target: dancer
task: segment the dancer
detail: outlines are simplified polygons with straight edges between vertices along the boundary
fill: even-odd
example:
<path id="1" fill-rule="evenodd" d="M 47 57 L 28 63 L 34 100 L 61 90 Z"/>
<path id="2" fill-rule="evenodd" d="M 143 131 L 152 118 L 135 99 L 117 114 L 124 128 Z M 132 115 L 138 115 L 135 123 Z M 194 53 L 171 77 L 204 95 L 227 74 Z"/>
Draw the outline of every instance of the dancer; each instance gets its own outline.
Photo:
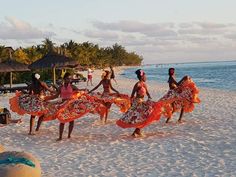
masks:
<path id="1" fill-rule="evenodd" d="M 40 75 L 37 73 L 33 73 L 32 76 L 32 82 L 29 86 L 29 92 L 31 95 L 35 95 L 38 96 L 39 100 L 40 98 L 42 102 L 41 103 L 42 109 L 44 109 L 43 102 L 44 101 L 46 100 L 46 91 L 49 91 L 50 93 L 54 93 L 54 91 L 53 89 L 48 87 L 46 83 L 40 80 Z M 30 122 L 30 126 L 29 135 L 35 135 L 35 132 L 33 130 L 35 119 L 36 116 L 35 115 L 31 115 Z M 39 116 L 37 125 L 35 130 L 36 132 L 40 130 L 39 129 L 44 117 L 44 114 L 40 114 L 42 115 L 37 115 Z"/>
<path id="2" fill-rule="evenodd" d="M 135 72 L 139 81 L 134 85 L 131 96 L 132 101 L 132 105 L 130 109 L 122 116 L 122 118 L 117 121 L 117 125 L 123 128 L 135 128 L 135 129 L 132 135 L 134 137 L 142 135 L 141 132 L 141 128 L 145 127 L 146 126 L 155 120 L 159 120 L 161 115 L 161 103 L 156 103 L 152 101 L 151 102 L 151 97 L 147 88 L 146 81 L 146 75 L 144 71 L 140 69 Z M 148 100 L 144 101 L 144 96 L 148 96 Z"/>
<path id="3" fill-rule="evenodd" d="M 110 72 L 106 70 L 105 71 L 104 78 L 100 81 L 98 85 L 93 88 L 93 89 L 88 92 L 89 94 L 91 93 L 97 89 L 102 85 L 103 87 L 103 92 L 101 96 L 101 97 L 105 97 L 109 96 L 110 92 L 111 94 L 111 90 L 112 90 L 118 94 L 119 96 L 119 92 L 115 89 L 113 87 L 110 80 L 109 75 L 110 77 Z M 112 103 L 108 101 L 102 100 L 102 103 L 106 106 L 106 110 L 104 114 L 102 115 L 101 115 L 100 119 L 103 120 L 105 116 L 105 118 L 104 122 L 106 123 L 107 121 L 107 119 L 110 107 L 111 107 Z"/>
<path id="4" fill-rule="evenodd" d="M 175 69 L 173 68 L 169 68 L 169 77 L 168 81 L 169 85 L 169 90 L 167 94 L 161 99 L 159 99 L 163 101 L 166 100 L 170 100 L 170 98 L 175 98 L 175 101 L 169 102 L 167 102 L 169 103 L 164 105 L 164 114 L 167 118 L 166 123 L 168 123 L 171 118 L 173 113 L 179 111 L 180 109 L 180 115 L 178 121 L 179 123 L 180 121 L 181 123 L 184 112 L 190 112 L 192 111 L 194 107 L 193 103 L 199 103 L 200 101 L 198 97 L 197 96 L 198 92 L 199 92 L 196 86 L 189 76 L 185 76 L 178 82 L 176 81 L 175 76 Z"/>
<path id="5" fill-rule="evenodd" d="M 97 99 L 97 101 L 103 104 L 106 108 L 106 110 L 101 113 L 100 111 L 100 119 L 106 123 L 107 121 L 109 110 L 112 104 L 113 103 L 114 103 L 119 107 L 121 112 L 126 112 L 130 106 L 130 99 L 128 95 L 122 94 L 121 94 L 115 89 L 113 87 L 110 80 L 110 72 L 106 70 L 105 69 L 105 73 L 104 77 L 96 87 L 89 91 L 90 94 L 102 85 L 103 87 L 103 92 L 102 94 L 98 93 L 92 94 L 93 97 Z M 115 92 L 116 93 L 111 93 L 111 90 Z"/>
<path id="6" fill-rule="evenodd" d="M 78 88 L 75 86 L 71 84 L 71 77 L 70 73 L 65 73 L 63 80 L 63 84 L 59 87 L 59 91 L 58 92 L 55 96 L 51 97 L 51 99 L 55 98 L 59 96 L 62 98 L 62 102 L 68 101 L 68 100 L 72 99 L 72 98 L 74 91 L 78 91 Z M 60 121 L 59 130 L 59 138 L 56 140 L 58 141 L 62 140 L 62 138 L 64 130 L 65 123 L 61 122 Z M 68 138 L 71 138 L 71 134 L 73 130 L 74 124 L 74 120 L 73 120 L 69 122 L 69 125 Z"/>
<path id="7" fill-rule="evenodd" d="M 40 80 L 40 75 L 37 73 L 33 73 L 31 77 L 32 77 L 32 82 L 30 86 L 29 84 L 29 93 L 37 96 L 43 100 L 44 100 L 45 96 L 45 91 L 49 91 L 49 92 L 53 93 L 53 89 L 49 88 L 45 82 L 41 81 Z M 35 120 L 35 115 L 31 115 L 30 122 L 30 126 L 29 135 L 34 135 L 33 129 Z M 35 131 L 39 131 L 40 126 L 42 122 L 44 115 L 44 114 L 39 116 L 37 126 L 35 130 Z"/>
<path id="8" fill-rule="evenodd" d="M 31 78 L 32 76 L 32 81 L 28 88 L 29 92 L 29 93 L 16 92 L 16 95 L 10 99 L 9 100 L 10 105 L 10 109 L 14 112 L 18 113 L 20 115 L 27 114 L 31 115 L 30 122 L 30 126 L 29 135 L 33 135 L 35 134 L 33 130 L 36 115 L 37 116 L 39 116 L 38 123 L 36 129 L 36 131 L 38 131 L 44 115 L 47 111 L 44 106 L 44 101 L 46 98 L 46 91 L 49 91 L 50 93 L 54 93 L 53 89 L 49 88 L 45 82 L 40 81 L 40 75 L 37 73 L 32 73 Z"/>

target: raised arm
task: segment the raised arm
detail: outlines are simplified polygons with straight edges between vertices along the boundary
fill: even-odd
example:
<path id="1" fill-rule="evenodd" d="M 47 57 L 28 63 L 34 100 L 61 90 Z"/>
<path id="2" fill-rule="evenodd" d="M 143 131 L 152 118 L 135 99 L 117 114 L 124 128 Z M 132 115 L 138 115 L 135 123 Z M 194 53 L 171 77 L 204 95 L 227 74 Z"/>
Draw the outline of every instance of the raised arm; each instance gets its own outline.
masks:
<path id="1" fill-rule="evenodd" d="M 53 93 L 55 91 L 51 88 L 49 88 L 45 82 L 40 82 L 42 87 L 43 87 L 50 92 Z"/>

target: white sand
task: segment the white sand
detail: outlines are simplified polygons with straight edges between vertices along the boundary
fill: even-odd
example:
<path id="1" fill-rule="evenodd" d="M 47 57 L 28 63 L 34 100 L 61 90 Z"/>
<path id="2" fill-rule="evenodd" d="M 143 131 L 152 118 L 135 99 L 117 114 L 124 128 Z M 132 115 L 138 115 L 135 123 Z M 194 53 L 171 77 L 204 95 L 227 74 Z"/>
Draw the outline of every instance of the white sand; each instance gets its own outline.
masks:
<path id="1" fill-rule="evenodd" d="M 132 129 L 123 129 L 116 126 L 115 122 L 121 115 L 116 107 L 113 106 L 107 124 L 103 125 L 99 120 L 98 116 L 89 114 L 76 121 L 75 127 L 70 140 L 66 138 L 67 134 L 67 125 L 64 134 L 64 139 L 60 142 L 55 141 L 58 136 L 58 121 L 44 122 L 39 133 L 34 136 L 27 135 L 29 127 L 29 116 L 24 116 L 22 124 L 12 124 L 0 128 L 0 143 L 4 146 L 6 150 L 20 150 L 27 151 L 35 155 L 41 161 L 41 165 L 43 176 L 48 177 L 66 177 L 89 176 L 165 176 L 236 176 L 236 92 L 232 92 L 201 88 L 200 93 L 201 105 L 196 105 L 196 109 L 192 113 L 183 115 L 185 122 L 181 124 L 176 123 L 179 114 L 175 114 L 170 124 L 164 124 L 165 118 L 145 128 L 144 129 L 144 137 L 140 138 L 131 138 Z M 168 90 L 168 85 L 154 82 L 148 82 L 150 93 L 154 100 L 158 99 Z M 124 78 L 117 74 L 118 85 L 113 84 L 120 92 L 130 94 L 133 86 L 136 81 Z M 0 96 L 0 106 L 9 107 L 8 101 L 12 94 L 8 94 Z M 100 78 L 100 71 L 95 71 L 95 75 L 94 83 L 97 83 Z M 19 118 L 17 114 L 12 113 L 13 120 Z M 79 87 L 83 88 L 87 85 L 80 82 Z"/>

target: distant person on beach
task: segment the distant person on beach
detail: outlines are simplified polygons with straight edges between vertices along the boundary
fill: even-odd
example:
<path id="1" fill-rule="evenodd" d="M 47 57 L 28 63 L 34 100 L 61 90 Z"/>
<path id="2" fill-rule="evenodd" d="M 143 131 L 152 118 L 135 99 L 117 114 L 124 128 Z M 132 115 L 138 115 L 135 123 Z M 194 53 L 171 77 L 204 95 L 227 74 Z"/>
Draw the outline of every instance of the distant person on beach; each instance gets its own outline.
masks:
<path id="1" fill-rule="evenodd" d="M 88 87 L 90 81 L 91 86 L 93 86 L 92 79 L 94 70 L 90 68 L 92 67 L 90 66 L 87 70 L 87 85 Z"/>
<path id="2" fill-rule="evenodd" d="M 101 96 L 104 97 L 105 97 L 111 93 L 111 89 L 112 90 L 118 94 L 120 93 L 115 89 L 113 87 L 111 83 L 110 76 L 110 72 L 106 70 L 105 71 L 104 78 L 100 81 L 98 85 L 88 92 L 89 93 L 93 92 L 94 91 L 100 87 L 102 84 L 103 88 L 103 92 Z M 100 117 L 102 121 L 104 116 L 105 118 L 105 123 L 106 123 L 109 111 L 110 108 L 112 103 L 110 102 L 108 102 L 104 101 L 103 103 L 106 107 L 107 108 L 105 112 L 105 114 Z"/>
<path id="3" fill-rule="evenodd" d="M 117 82 L 115 78 L 115 75 L 114 70 L 112 66 L 110 66 L 110 73 L 111 71 L 110 79 L 115 81 L 116 85 L 117 83 Z"/>
<path id="4" fill-rule="evenodd" d="M 169 89 L 172 90 L 178 88 L 179 85 L 186 79 L 187 79 L 188 76 L 183 77 L 179 82 L 176 81 L 175 76 L 175 68 L 169 68 L 168 72 L 169 76 L 168 82 L 169 84 Z M 178 122 L 181 122 L 181 120 L 183 116 L 184 111 L 184 107 L 182 107 L 180 112 L 180 116 L 179 117 Z M 168 119 L 167 117 L 166 123 L 168 123 L 171 118 L 170 116 Z M 171 105 L 174 106 L 174 104 Z"/>
<path id="5" fill-rule="evenodd" d="M 36 95 L 43 100 L 45 95 L 45 91 L 48 91 L 52 93 L 54 92 L 52 88 L 49 88 L 45 82 L 41 81 L 40 80 L 40 75 L 37 73 L 32 73 L 32 82 L 29 86 L 29 93 L 33 95 Z M 35 120 L 35 116 L 31 115 L 30 122 L 30 126 L 29 135 L 34 135 L 33 128 Z M 43 120 L 44 115 L 40 115 L 38 121 L 37 126 L 35 131 L 39 131 L 40 126 Z"/>

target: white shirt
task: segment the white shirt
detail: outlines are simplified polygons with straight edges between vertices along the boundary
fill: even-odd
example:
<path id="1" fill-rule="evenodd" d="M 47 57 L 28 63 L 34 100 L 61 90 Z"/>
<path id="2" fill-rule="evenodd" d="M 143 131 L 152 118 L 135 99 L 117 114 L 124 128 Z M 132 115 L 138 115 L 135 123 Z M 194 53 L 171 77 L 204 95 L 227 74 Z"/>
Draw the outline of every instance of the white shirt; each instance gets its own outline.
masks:
<path id="1" fill-rule="evenodd" d="M 92 75 L 93 72 L 94 71 L 89 68 L 88 71 L 88 75 Z"/>

